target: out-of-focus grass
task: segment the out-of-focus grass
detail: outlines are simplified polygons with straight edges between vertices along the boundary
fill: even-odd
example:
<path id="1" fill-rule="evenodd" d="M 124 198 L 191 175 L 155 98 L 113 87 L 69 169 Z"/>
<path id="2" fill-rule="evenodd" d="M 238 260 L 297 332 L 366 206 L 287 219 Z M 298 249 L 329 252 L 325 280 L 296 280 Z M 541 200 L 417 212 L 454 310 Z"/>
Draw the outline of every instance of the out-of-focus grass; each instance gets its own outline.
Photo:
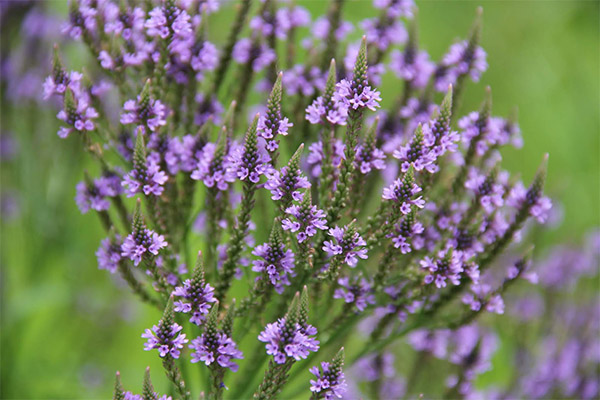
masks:
<path id="1" fill-rule="evenodd" d="M 2 129 L 15 131 L 20 151 L 14 162 L 2 164 L 2 187 L 15 187 L 19 192 L 21 215 L 16 220 L 2 220 L 0 261 L 2 268 L 2 398 L 106 398 L 110 396 L 114 371 L 121 370 L 125 387 L 140 390 L 144 366 L 151 365 L 156 388 L 162 392 L 167 388 L 156 353 L 142 351 L 141 332 L 159 319 L 159 313 L 139 304 L 126 288 L 118 287 L 108 273 L 97 269 L 94 253 L 104 233 L 94 215 L 79 215 L 73 200 L 76 182 L 81 179 L 83 167 L 93 168 L 79 150 L 81 145 L 76 136 L 64 141 L 56 136 L 56 123 L 52 113 L 40 113 L 27 107 L 2 106 Z M 478 108 L 486 84 L 493 87 L 495 114 L 506 115 L 517 105 L 525 143 L 522 150 L 506 149 L 504 165 L 511 171 L 521 171 L 526 183 L 530 180 L 543 154 L 550 152 L 548 192 L 564 206 L 565 220 L 561 227 L 544 233 L 538 241 L 547 246 L 559 241 L 576 242 L 586 229 L 599 224 L 600 185 L 599 58 L 599 4 L 595 2 L 491 2 L 485 2 L 483 45 L 487 51 L 490 67 L 478 85 L 470 84 L 465 93 L 462 111 Z M 419 32 L 422 46 L 437 60 L 456 37 L 465 37 L 478 3 L 429 1 L 419 4 Z M 510 374 L 510 362 L 500 352 L 494 370 L 485 376 L 486 382 L 504 381 Z M 372 13 L 370 2 L 357 1 L 348 3 L 344 14 L 354 22 Z M 300 2 L 316 14 L 325 8 L 321 1 Z M 380 90 L 388 96 L 397 90 L 392 80 L 386 79 Z M 190 366 L 190 371 L 197 377 L 197 366 Z M 511 348 L 511 342 L 503 342 L 503 348 Z M 218 34 L 216 22 L 211 30 Z"/>

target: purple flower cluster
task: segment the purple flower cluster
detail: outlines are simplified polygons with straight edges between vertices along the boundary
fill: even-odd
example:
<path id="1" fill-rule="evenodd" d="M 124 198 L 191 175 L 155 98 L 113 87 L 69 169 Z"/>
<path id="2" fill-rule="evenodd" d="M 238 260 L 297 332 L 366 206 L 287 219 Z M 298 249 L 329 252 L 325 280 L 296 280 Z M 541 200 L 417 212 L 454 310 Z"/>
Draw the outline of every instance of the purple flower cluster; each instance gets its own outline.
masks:
<path id="1" fill-rule="evenodd" d="M 300 205 L 292 205 L 285 210 L 285 212 L 294 218 L 283 218 L 282 225 L 283 229 L 295 233 L 297 232 L 296 236 L 299 243 L 303 242 L 317 233 L 317 230 L 327 230 L 325 211 L 319 209 L 314 205 L 308 205 L 302 204 Z"/>
<path id="2" fill-rule="evenodd" d="M 325 157 L 323 149 L 323 144 L 321 140 L 317 142 L 313 143 L 309 146 L 309 153 L 306 159 L 306 161 L 310 168 L 311 174 L 314 178 L 321 176 L 322 164 Z M 344 152 L 345 146 L 341 140 L 335 139 L 331 144 L 333 153 L 331 162 L 334 167 L 338 167 L 341 163 L 341 161 L 344 157 Z M 333 177 L 337 178 L 337 168 L 333 170 L 336 175 Z"/>
<path id="3" fill-rule="evenodd" d="M 300 323 L 290 324 L 286 323 L 286 318 L 280 318 L 278 321 L 267 324 L 266 328 L 259 334 L 258 339 L 266 344 L 267 354 L 274 356 L 274 361 L 278 364 L 284 364 L 288 358 L 292 358 L 297 361 L 302 359 L 306 359 L 311 351 L 316 352 L 319 348 L 319 341 L 312 336 L 317 334 L 317 329 L 313 326 L 309 324 L 300 325 Z"/>
<path id="4" fill-rule="evenodd" d="M 334 369 L 330 362 L 321 362 L 321 369 L 316 366 L 311 367 L 310 372 L 317 378 L 310 380 L 311 387 L 310 388 L 311 392 L 319 394 L 319 398 L 323 398 L 327 400 L 331 400 L 337 398 L 342 398 L 346 390 L 346 385 L 344 373 L 340 370 Z"/>
<path id="5" fill-rule="evenodd" d="M 240 151 L 240 144 L 232 143 L 229 147 L 229 153 L 224 155 L 225 149 L 220 150 L 217 143 L 207 143 L 200 153 L 199 160 L 196 167 L 190 177 L 195 180 L 201 180 L 209 188 L 215 187 L 223 192 L 228 189 L 230 183 L 234 182 L 236 177 L 233 170 L 231 159 L 231 154 Z"/>
<path id="6" fill-rule="evenodd" d="M 529 209 L 529 214 L 535 218 L 539 223 L 543 223 L 547 220 L 552 203 L 549 197 L 537 195 L 533 189 L 526 189 L 522 182 L 517 182 L 512 188 L 509 193 L 506 202 L 508 205 L 516 208 L 520 208 L 526 205 Z"/>
<path id="7" fill-rule="evenodd" d="M 123 110 L 125 111 L 121 114 L 120 121 L 123 124 L 136 124 L 136 126 L 142 128 L 143 133 L 147 127 L 152 133 L 160 127 L 166 125 L 166 108 L 160 100 L 152 100 L 154 99 L 143 100 L 141 94 L 137 100 L 127 100 L 124 105 Z"/>
<path id="8" fill-rule="evenodd" d="M 47 77 L 43 84 L 43 99 L 48 99 L 53 95 L 57 95 L 64 96 L 68 88 L 74 93 L 81 93 L 81 81 L 83 77 L 81 73 L 74 71 L 67 73 L 58 67 L 53 74 Z"/>
<path id="9" fill-rule="evenodd" d="M 461 250 L 454 250 L 451 246 L 437 252 L 437 257 L 426 256 L 420 263 L 421 267 L 427 272 L 424 281 L 427 284 L 435 283 L 436 288 L 441 288 L 446 287 L 448 281 L 454 285 L 459 285 L 462 277 L 463 272 L 475 280 L 478 276 L 478 270 L 472 265 L 467 262 L 465 255 Z"/>
<path id="10" fill-rule="evenodd" d="M 468 178 L 465 183 L 465 187 L 471 191 L 475 195 L 483 209 L 487 214 L 491 214 L 497 209 L 503 206 L 504 202 L 504 184 L 496 182 L 490 177 L 483 174 L 474 167 L 469 169 Z"/>
<path id="11" fill-rule="evenodd" d="M 177 360 L 180 355 L 180 350 L 188 341 L 185 334 L 180 333 L 183 328 L 176 323 L 169 325 L 166 324 L 161 320 L 158 325 L 153 326 L 152 330 L 148 329 L 147 328 L 141 337 L 147 339 L 147 341 L 144 346 L 144 350 L 148 351 L 156 348 L 159 352 L 160 358 L 169 355 Z"/>
<path id="12" fill-rule="evenodd" d="M 267 180 L 264 187 L 271 192 L 273 200 L 280 200 L 286 198 L 290 198 L 295 201 L 302 202 L 304 194 L 300 189 L 306 189 L 311 187 L 310 183 L 306 177 L 301 175 L 301 171 L 298 169 L 292 172 L 289 166 L 284 166 L 281 170 L 281 172 L 273 169 L 267 175 Z"/>
<path id="13" fill-rule="evenodd" d="M 121 251 L 121 236 L 117 234 L 113 238 L 109 237 L 102 240 L 100 247 L 97 249 L 96 254 L 99 269 L 103 269 L 109 271 L 111 274 L 116 272 L 118 265 L 122 258 Z"/>
<path id="14" fill-rule="evenodd" d="M 235 61 L 240 64 L 244 64 L 250 61 L 255 72 L 260 71 L 275 61 L 276 55 L 274 51 L 265 44 L 257 44 L 247 37 L 238 41 L 234 47 L 232 55 Z"/>
<path id="15" fill-rule="evenodd" d="M 161 170 L 159 165 L 155 160 L 148 158 L 146 165 L 134 167 L 132 171 L 125 175 L 122 185 L 126 188 L 127 197 L 133 197 L 138 193 L 142 192 L 147 196 L 152 195 L 159 196 L 163 193 L 164 189 L 163 185 L 167 182 L 168 178 L 167 174 Z"/>
<path id="16" fill-rule="evenodd" d="M 336 90 L 333 96 L 333 100 L 339 104 L 343 105 L 347 110 L 350 109 L 368 108 L 373 111 L 380 107 L 379 103 L 381 99 L 379 91 L 375 90 L 372 90 L 370 86 L 366 86 L 360 85 L 348 80 L 344 79 L 336 84 Z"/>
<path id="17" fill-rule="evenodd" d="M 400 205 L 400 211 L 405 215 L 410 212 L 413 205 L 419 208 L 423 208 L 425 205 L 425 201 L 421 196 L 414 198 L 416 194 L 417 194 L 423 190 L 418 185 L 413 182 L 409 185 L 404 178 L 397 178 L 392 185 L 383 189 L 382 198 L 387 200 L 391 200 Z"/>
<path id="18" fill-rule="evenodd" d="M 363 174 L 367 174 L 374 169 L 381 170 L 385 168 L 385 156 L 384 152 L 380 149 L 374 147 L 370 148 L 365 145 L 358 145 L 356 149 L 355 163 L 359 171 Z"/>
<path id="19" fill-rule="evenodd" d="M 479 46 L 474 47 L 467 41 L 462 41 L 452 45 L 440 64 L 434 74 L 435 82 L 435 88 L 441 92 L 445 92 L 449 85 L 454 85 L 459 76 L 470 75 L 474 82 L 478 82 L 482 74 L 487 69 L 486 52 Z"/>
<path id="20" fill-rule="evenodd" d="M 58 137 L 65 138 L 75 130 L 81 133 L 92 131 L 95 129 L 94 119 L 98 118 L 99 115 L 95 108 L 90 106 L 88 100 L 83 96 L 73 98 L 77 105 L 69 105 L 67 99 L 65 102 L 65 109 L 60 111 L 57 115 L 57 118 L 65 122 L 70 127 L 60 127 L 58 133 Z"/>
<path id="21" fill-rule="evenodd" d="M 82 214 L 86 213 L 91 209 L 98 211 L 103 211 L 109 209 L 110 203 L 107 197 L 115 197 L 122 193 L 121 178 L 116 174 L 106 174 L 96 179 L 90 184 L 83 181 L 78 183 L 76 187 L 77 194 L 76 195 L 75 200 Z"/>
<path id="22" fill-rule="evenodd" d="M 140 231 L 129 234 L 125 239 L 121 247 L 121 256 L 128 258 L 133 261 L 135 266 L 139 265 L 143 257 L 148 255 L 149 253 L 155 256 L 158 255 L 159 250 L 167 246 L 167 243 L 163 236 L 147 228 Z"/>
<path id="23" fill-rule="evenodd" d="M 228 336 L 224 332 L 219 332 L 214 335 L 207 333 L 202 334 L 200 337 L 194 338 L 189 346 L 194 351 L 191 355 L 191 362 L 194 363 L 202 361 L 208 366 L 216 361 L 222 368 L 228 368 L 235 373 L 238 369 L 238 365 L 232 359 L 243 359 L 243 353 L 237 348 L 237 344 Z"/>
<path id="24" fill-rule="evenodd" d="M 173 296 L 182 298 L 174 302 L 174 312 L 191 313 L 190 322 L 200 326 L 203 322 L 210 309 L 210 304 L 218 301 L 214 296 L 214 288 L 209 284 L 195 278 L 185 280 L 182 286 L 176 286 L 173 292 Z"/>
<path id="25" fill-rule="evenodd" d="M 353 304 L 358 311 L 364 311 L 368 305 L 375 304 L 375 297 L 372 293 L 372 285 L 364 278 L 356 275 L 350 283 L 350 277 L 343 277 L 338 279 L 338 283 L 341 287 L 337 288 L 334 292 L 334 299 L 343 299 L 346 304 Z"/>
<path id="26" fill-rule="evenodd" d="M 340 259 L 345 263 L 351 267 L 355 267 L 358 261 L 358 258 L 364 259 L 368 258 L 367 254 L 366 241 L 361 237 L 359 233 L 354 230 L 347 227 L 340 228 L 336 226 L 335 228 L 330 228 L 328 233 L 333 239 L 324 242 L 323 250 L 332 257 L 336 257 Z"/>
<path id="27" fill-rule="evenodd" d="M 329 101 L 322 96 L 318 96 L 306 109 L 306 119 L 312 124 L 340 125 L 341 126 L 345 125 L 348 113 L 348 109 L 343 102 L 333 100 Z"/>
<path id="28" fill-rule="evenodd" d="M 374 45 L 381 51 L 386 51 L 393 45 L 400 44 L 404 44 L 408 38 L 408 34 L 404 25 L 399 19 L 393 19 L 390 21 L 386 21 L 379 18 L 371 18 L 361 21 L 360 25 L 366 34 L 367 43 Z"/>
<path id="29" fill-rule="evenodd" d="M 430 60 L 429 55 L 426 51 L 417 51 L 407 46 L 406 50 L 402 52 L 396 50 L 391 53 L 390 69 L 399 77 L 410 83 L 414 88 L 422 88 L 426 86 L 429 79 L 435 68 L 435 64 Z"/>
<path id="30" fill-rule="evenodd" d="M 254 260 L 252 270 L 265 275 L 278 293 L 282 293 L 285 285 L 290 286 L 289 275 L 294 277 L 294 254 L 290 249 L 286 249 L 283 243 L 277 248 L 268 243 L 265 243 L 256 247 L 252 252 L 253 255 L 262 258 L 258 260 Z M 263 279 L 261 276 L 257 279 Z"/>
<path id="31" fill-rule="evenodd" d="M 298 64 L 283 73 L 282 79 L 283 85 L 286 89 L 286 93 L 292 95 L 301 94 L 308 97 L 312 97 L 315 93 L 324 89 L 326 81 L 326 78 L 318 67 L 308 67 L 301 64 Z"/>
<path id="32" fill-rule="evenodd" d="M 232 152 L 231 161 L 229 169 L 229 173 L 235 174 L 237 178 L 243 181 L 247 179 L 253 183 L 258 183 L 261 175 L 271 171 L 270 157 L 266 153 L 259 150 L 253 151 L 252 150 L 248 151 L 242 145 L 233 149 Z"/>
<path id="33" fill-rule="evenodd" d="M 417 236 L 424 232 L 424 227 L 420 222 L 416 221 L 409 215 L 405 217 L 401 223 L 395 225 L 393 232 L 388 235 L 392 240 L 394 247 L 400 249 L 401 254 L 406 254 L 412 251 L 413 247 L 418 250 L 424 246 Z"/>

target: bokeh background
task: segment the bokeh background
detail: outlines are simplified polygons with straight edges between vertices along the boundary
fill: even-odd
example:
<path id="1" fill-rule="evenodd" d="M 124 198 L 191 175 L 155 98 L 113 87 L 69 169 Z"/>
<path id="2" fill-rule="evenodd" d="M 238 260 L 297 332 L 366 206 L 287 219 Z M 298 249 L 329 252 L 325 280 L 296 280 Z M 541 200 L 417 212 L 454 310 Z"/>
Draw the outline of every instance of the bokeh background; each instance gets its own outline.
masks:
<path id="1" fill-rule="evenodd" d="M 104 271 L 98 270 L 94 254 L 104 234 L 97 218 L 93 214 L 81 215 L 74 203 L 75 187 L 88 163 L 77 140 L 60 140 L 56 134 L 58 126 L 52 107 L 40 111 L 41 86 L 37 90 L 39 101 L 16 99 L 8 90 L 17 90 L 3 79 L 1 120 L 2 146 L 1 178 L 2 200 L 0 256 L 1 276 L 1 398 L 107 398 L 111 396 L 114 372 L 120 370 L 126 387 L 140 388 L 144 366 L 151 365 L 156 389 L 166 388 L 157 354 L 142 351 L 141 332 L 159 319 L 159 312 L 139 303 L 120 283 Z M 463 112 L 477 108 L 487 84 L 492 87 L 494 114 L 506 116 L 517 106 L 525 147 L 504 150 L 504 166 L 511 171 L 521 171 L 524 182 L 529 182 L 545 152 L 550 154 L 547 190 L 563 216 L 536 236 L 536 254 L 542 256 L 558 243 L 576 244 L 582 241 L 585 233 L 600 223 L 600 3 L 596 1 L 417 1 L 420 44 L 437 60 L 455 39 L 466 35 L 478 5 L 484 7 L 484 25 L 482 45 L 488 54 L 489 69 L 478 84 L 469 83 L 462 106 Z M 505 334 L 494 362 L 494 369 L 479 378 L 478 384 L 501 383 L 511 375 L 511 361 L 503 357 L 502 349 L 511 347 L 511 334 Z M 354 22 L 374 14 L 370 1 L 350 1 L 343 16 Z M 15 55 L 9 49 L 26 34 L 19 28 L 9 30 L 4 23 L 1 37 L 3 58 Z M 65 47 L 65 64 L 72 70 L 84 64 L 87 56 L 77 44 Z M 225 33 L 217 28 L 232 19 L 231 11 L 220 14 L 212 29 L 211 40 L 223 43 Z M 58 19 L 66 18 L 68 7 L 66 1 L 47 1 L 42 5 Z M 297 0 L 315 16 L 325 12 L 325 2 Z M 381 89 L 385 95 L 396 90 L 393 79 L 385 79 Z M 50 60 L 35 67 L 43 77 L 50 71 Z M 584 291 L 598 292 L 598 279 L 584 285 Z M 60 37 L 59 26 L 54 26 L 54 36 Z M 509 320 L 499 316 L 497 320 L 501 325 Z"/>

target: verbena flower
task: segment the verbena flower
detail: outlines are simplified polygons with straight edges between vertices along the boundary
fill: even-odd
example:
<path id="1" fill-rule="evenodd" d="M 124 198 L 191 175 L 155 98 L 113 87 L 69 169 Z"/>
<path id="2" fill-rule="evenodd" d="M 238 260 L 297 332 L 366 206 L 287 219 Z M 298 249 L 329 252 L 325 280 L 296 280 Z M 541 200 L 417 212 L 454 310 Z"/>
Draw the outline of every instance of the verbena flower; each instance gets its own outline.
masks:
<path id="1" fill-rule="evenodd" d="M 244 64 L 251 61 L 254 71 L 259 71 L 270 65 L 275 60 L 276 56 L 273 50 L 264 44 L 255 45 L 252 40 L 248 38 L 244 38 L 237 42 L 233 50 L 232 56 L 235 61 L 240 64 Z"/>
<path id="2" fill-rule="evenodd" d="M 102 240 L 101 244 L 96 253 L 98 264 L 99 269 L 108 270 L 111 274 L 116 272 L 118 265 L 122 258 L 121 251 L 121 236 L 117 234 L 113 237 L 108 237 Z"/>
<path id="3" fill-rule="evenodd" d="M 311 174 L 314 177 L 319 177 L 321 174 L 322 165 L 324 157 L 323 146 L 322 140 L 314 143 L 309 146 L 309 154 L 306 161 L 310 168 Z M 341 161 L 344 156 L 344 150 L 345 146 L 341 140 L 335 139 L 332 144 L 333 154 L 331 162 L 333 166 L 338 167 L 341 163 Z M 335 167 L 334 172 L 336 179 L 339 170 Z"/>
<path id="4" fill-rule="evenodd" d="M 306 177 L 302 175 L 300 169 L 293 170 L 289 166 L 285 166 L 280 170 L 282 171 L 272 170 L 267 174 L 267 180 L 264 187 L 272 193 L 271 199 L 276 200 L 281 200 L 285 198 L 290 198 L 300 203 L 303 199 L 303 191 L 299 190 L 310 188 L 311 185 Z"/>
<path id="5" fill-rule="evenodd" d="M 373 111 L 380 107 L 379 103 L 381 100 L 379 91 L 372 90 L 370 86 L 363 86 L 363 83 L 358 83 L 344 79 L 336 85 L 333 99 L 348 109 L 368 108 Z"/>
<path id="6" fill-rule="evenodd" d="M 352 279 L 352 283 L 349 277 L 343 277 L 338 279 L 338 284 L 342 287 L 335 289 L 333 298 L 338 299 L 343 299 L 346 304 L 355 306 L 358 311 L 364 311 L 369 304 L 375 304 L 375 297 L 372 291 L 372 286 L 365 277 L 357 276 Z"/>
<path id="7" fill-rule="evenodd" d="M 76 188 L 77 192 L 75 200 L 80 210 L 83 214 L 87 213 L 90 209 L 97 211 L 107 210 L 111 204 L 107 198 L 114 197 L 122 193 L 121 178 L 116 174 L 111 173 L 102 176 L 89 183 L 83 181 L 78 183 Z"/>
<path id="8" fill-rule="evenodd" d="M 217 362 L 221 367 L 229 369 L 235 373 L 239 367 L 232 359 L 242 359 L 243 355 L 233 340 L 224 333 L 220 332 L 213 335 L 206 332 L 199 337 L 193 339 L 189 347 L 193 350 L 191 361 L 192 363 L 203 362 L 207 365 L 211 365 L 213 362 Z"/>
<path id="9" fill-rule="evenodd" d="M 310 391 L 317 395 L 316 398 L 330 400 L 343 397 L 347 387 L 344 374 L 341 369 L 341 363 L 334 359 L 332 363 L 326 362 L 321 362 L 321 368 L 314 366 L 310 368 L 310 372 L 317 378 L 309 380 L 311 384 Z"/>
<path id="10" fill-rule="evenodd" d="M 399 178 L 390 186 L 383 189 L 382 198 L 388 200 L 392 201 L 399 205 L 401 212 L 406 215 L 410 212 L 413 205 L 419 208 L 423 208 L 425 205 L 425 200 L 420 196 L 416 197 L 414 196 L 423 190 L 411 179 L 407 179 L 406 176 L 403 178 Z"/>
<path id="11" fill-rule="evenodd" d="M 168 324 L 164 323 L 162 319 L 158 325 L 154 325 L 151 330 L 147 328 L 141 337 L 147 339 L 147 341 L 144 346 L 144 350 L 149 351 L 153 349 L 157 349 L 161 358 L 169 355 L 176 359 L 180 357 L 180 348 L 181 350 L 186 342 L 187 344 L 186 334 L 180 333 L 183 328 L 176 323 Z"/>
<path id="12" fill-rule="evenodd" d="M 286 218 L 282 220 L 282 226 L 284 230 L 288 230 L 296 234 L 297 241 L 301 243 L 316 234 L 318 230 L 327 230 L 325 213 L 314 205 L 306 204 L 302 204 L 300 205 L 292 205 L 284 211 L 294 218 Z"/>
<path id="13" fill-rule="evenodd" d="M 336 257 L 340 259 L 345 263 L 351 267 L 355 267 L 359 258 L 364 259 L 368 258 L 367 254 L 366 241 L 361 237 L 359 233 L 348 227 L 341 228 L 337 227 L 330 228 L 328 233 L 333 238 L 324 242 L 323 250 L 332 257 Z"/>
<path id="14" fill-rule="evenodd" d="M 131 259 L 136 266 L 141 262 L 142 258 L 151 255 L 156 256 L 160 250 L 168 245 L 163 236 L 147 228 L 142 221 L 140 214 L 134 215 L 133 232 L 126 237 L 121 247 L 121 256 Z"/>
<path id="15" fill-rule="evenodd" d="M 454 250 L 450 247 L 447 248 L 439 251 L 435 257 L 426 256 L 420 263 L 421 268 L 427 272 L 424 281 L 427 284 L 434 283 L 437 288 L 441 288 L 446 287 L 448 282 L 454 285 L 459 285 L 461 282 L 462 274 L 467 271 L 467 263 L 464 259 L 462 251 Z M 477 277 L 476 272 L 469 269 L 469 273 Z"/>
<path id="16" fill-rule="evenodd" d="M 549 212 L 552 207 L 552 203 L 550 198 L 540 195 L 536 188 L 532 187 L 527 190 L 520 180 L 514 185 L 509 194 L 507 200 L 507 204 L 518 209 L 525 206 L 529 208 L 529 214 L 538 220 L 538 222 L 543 223 L 547 220 Z"/>
<path id="17" fill-rule="evenodd" d="M 275 363 L 282 364 L 289 358 L 296 360 L 306 359 L 311 351 L 316 352 L 319 348 L 319 341 L 312 337 L 317 334 L 317 330 L 314 326 L 307 324 L 302 325 L 299 323 L 286 323 L 286 318 L 280 318 L 278 321 L 268 324 L 258 337 L 259 340 L 266 343 L 267 354 L 273 355 Z"/>
<path id="18" fill-rule="evenodd" d="M 174 312 L 191 313 L 190 322 L 200 326 L 203 322 L 210 309 L 210 304 L 218 300 L 214 296 L 214 289 L 209 283 L 205 283 L 203 279 L 199 276 L 195 276 L 194 278 L 185 280 L 182 286 L 176 286 L 173 292 L 173 296 L 182 298 L 174 302 Z"/>
<path id="19" fill-rule="evenodd" d="M 58 132 L 58 137 L 65 138 L 74 131 L 82 133 L 92 131 L 96 128 L 94 121 L 99 115 L 95 108 L 90 106 L 87 99 L 83 96 L 75 97 L 72 91 L 67 90 L 64 100 L 64 109 L 57 114 L 57 118 L 66 123 L 69 127 L 61 127 Z"/>
<path id="20" fill-rule="evenodd" d="M 282 293 L 284 289 L 284 285 L 289 286 L 290 284 L 289 276 L 294 276 L 294 254 L 290 249 L 286 249 L 283 244 L 273 245 L 270 243 L 265 243 L 256 247 L 252 252 L 253 255 L 262 258 L 258 260 L 254 260 L 252 270 L 255 272 L 264 273 L 268 280 L 275 288 L 278 293 Z"/>
<path id="21" fill-rule="evenodd" d="M 207 143 L 199 154 L 199 159 L 197 164 L 190 177 L 196 180 L 202 180 L 205 185 L 210 188 L 215 187 L 222 191 L 227 190 L 230 183 L 234 182 L 236 177 L 232 163 L 233 153 L 241 152 L 239 144 L 231 143 L 226 149 L 223 144 Z"/>
<path id="22" fill-rule="evenodd" d="M 121 114 L 120 121 L 123 124 L 134 124 L 144 130 L 147 128 L 151 131 L 157 130 L 160 126 L 164 126 L 166 123 L 166 108 L 160 100 L 149 99 L 144 99 L 142 94 L 135 100 L 127 100 L 123 107 L 123 113 Z"/>
<path id="23" fill-rule="evenodd" d="M 164 185 L 168 179 L 166 173 L 162 171 L 157 163 L 149 159 L 146 165 L 135 168 L 129 173 L 125 175 L 122 185 L 126 188 L 127 197 L 132 197 L 141 192 L 148 196 L 149 195 L 160 196 L 164 190 Z"/>

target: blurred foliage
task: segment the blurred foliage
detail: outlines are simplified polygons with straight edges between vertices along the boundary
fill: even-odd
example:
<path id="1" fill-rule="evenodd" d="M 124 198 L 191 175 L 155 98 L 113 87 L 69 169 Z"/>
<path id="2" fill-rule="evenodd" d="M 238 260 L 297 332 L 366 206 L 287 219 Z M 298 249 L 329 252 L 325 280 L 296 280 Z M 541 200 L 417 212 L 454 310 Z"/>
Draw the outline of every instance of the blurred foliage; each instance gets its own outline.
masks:
<path id="1" fill-rule="evenodd" d="M 139 303 L 118 280 L 97 268 L 94 254 L 104 233 L 95 215 L 81 215 L 74 203 L 75 185 L 83 176 L 83 168 L 94 168 L 80 149 L 81 143 L 76 135 L 63 142 L 56 135 L 57 123 L 52 112 L 42 112 L 33 104 L 14 105 L 4 102 L 1 114 L 2 132 L 13 131 L 19 151 L 13 160 L 1 160 L 2 193 L 15 190 L 19 212 L 13 216 L 2 215 L 0 256 L 2 309 L 1 316 L 1 398 L 107 398 L 111 395 L 114 372 L 120 370 L 125 388 L 140 390 L 145 366 L 150 365 L 156 389 L 164 393 L 168 388 L 156 353 L 143 351 L 141 333 L 158 320 L 160 313 Z M 494 97 L 494 114 L 506 116 L 516 105 L 525 143 L 522 150 L 506 149 L 503 163 L 510 171 L 520 171 L 528 183 L 544 153 L 550 153 L 548 193 L 564 207 L 564 220 L 559 228 L 550 228 L 537 236 L 539 253 L 558 242 L 578 242 L 587 229 L 600 224 L 600 141 L 599 22 L 600 3 L 589 1 L 577 2 L 485 1 L 483 46 L 488 53 L 489 68 L 478 85 L 469 84 L 461 111 L 475 109 L 481 100 L 485 86 L 491 85 Z M 428 1 L 419 3 L 419 32 L 421 45 L 437 60 L 455 39 L 466 34 L 478 3 L 467 1 Z M 480 383 L 500 383 L 510 378 L 512 361 L 504 350 L 515 347 L 510 337 L 516 335 L 505 317 L 500 317 L 502 344 L 495 358 L 494 370 L 483 376 Z M 349 3 L 344 12 L 345 17 L 355 22 L 368 16 L 364 9 L 373 10 L 364 0 Z M 75 46 L 69 53 L 65 64 L 74 69 L 82 64 L 81 48 Z M 324 12 L 325 4 L 319 1 L 297 1 L 311 10 L 313 17 Z M 227 16 L 217 16 L 211 28 L 215 41 L 219 41 L 219 24 L 228 22 Z M 384 95 L 395 92 L 393 76 L 387 75 L 381 88 Z M 52 2 L 53 12 L 66 16 L 66 4 Z M 2 36 L 2 42 L 19 38 Z M 248 339 L 241 349 L 248 349 Z"/>

